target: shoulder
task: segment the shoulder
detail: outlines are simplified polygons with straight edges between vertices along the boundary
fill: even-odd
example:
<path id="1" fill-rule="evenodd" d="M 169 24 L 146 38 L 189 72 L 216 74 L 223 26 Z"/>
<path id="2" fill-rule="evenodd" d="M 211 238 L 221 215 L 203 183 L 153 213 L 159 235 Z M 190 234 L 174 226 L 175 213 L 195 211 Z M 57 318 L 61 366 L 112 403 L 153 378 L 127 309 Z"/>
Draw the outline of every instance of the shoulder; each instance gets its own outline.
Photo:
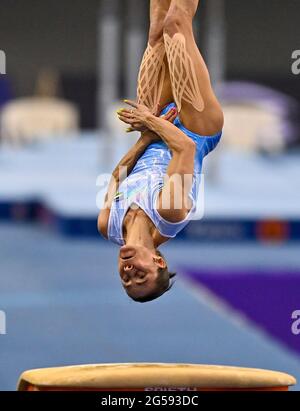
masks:
<path id="1" fill-rule="evenodd" d="M 100 213 L 99 213 L 97 225 L 99 233 L 104 237 L 107 239 L 108 237 L 108 224 L 110 212 L 110 209 L 104 208 L 106 209 L 102 209 Z"/>

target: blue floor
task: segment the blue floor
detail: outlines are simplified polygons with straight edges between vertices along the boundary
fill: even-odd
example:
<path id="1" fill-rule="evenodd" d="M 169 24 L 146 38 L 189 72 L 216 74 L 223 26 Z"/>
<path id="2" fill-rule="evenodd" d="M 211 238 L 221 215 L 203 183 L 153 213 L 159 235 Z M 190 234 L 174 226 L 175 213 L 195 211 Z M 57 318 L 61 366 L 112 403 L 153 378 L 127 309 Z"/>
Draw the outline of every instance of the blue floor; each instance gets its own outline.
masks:
<path id="1" fill-rule="evenodd" d="M 158 300 L 145 304 L 134 303 L 126 296 L 120 286 L 116 268 L 117 247 L 95 240 L 71 240 L 60 237 L 35 226 L 0 224 L 0 309 L 7 313 L 7 335 L 0 335 L 0 390 L 14 390 L 19 376 L 23 370 L 42 367 L 89 363 L 114 362 L 186 362 L 220 364 L 274 369 L 294 374 L 300 382 L 300 358 L 245 321 L 238 313 L 232 312 L 201 290 L 192 288 L 180 274 L 180 267 L 193 266 L 239 265 L 252 266 L 285 264 L 291 267 L 299 267 L 299 245 L 283 247 L 250 245 L 199 245 L 178 242 L 165 247 L 165 253 L 173 268 L 178 268 L 178 281 L 170 292 Z"/>

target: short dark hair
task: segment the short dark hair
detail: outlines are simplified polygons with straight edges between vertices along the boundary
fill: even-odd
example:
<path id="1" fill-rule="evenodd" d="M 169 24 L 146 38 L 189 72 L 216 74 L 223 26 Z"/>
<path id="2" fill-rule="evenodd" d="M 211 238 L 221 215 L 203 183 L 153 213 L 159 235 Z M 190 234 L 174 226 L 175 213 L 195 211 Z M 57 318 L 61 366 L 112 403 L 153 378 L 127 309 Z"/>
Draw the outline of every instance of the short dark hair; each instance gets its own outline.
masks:
<path id="1" fill-rule="evenodd" d="M 142 303 L 149 302 L 160 297 L 172 288 L 175 282 L 176 281 L 170 281 L 176 276 L 176 272 L 169 272 L 167 264 L 165 268 L 159 268 L 158 271 L 159 275 L 156 282 L 157 286 L 157 289 L 152 293 L 142 297 L 136 297 L 134 298 L 130 296 L 134 301 Z M 160 257 L 163 258 L 166 263 L 166 260 L 162 253 L 158 250 L 156 250 L 156 254 Z"/>

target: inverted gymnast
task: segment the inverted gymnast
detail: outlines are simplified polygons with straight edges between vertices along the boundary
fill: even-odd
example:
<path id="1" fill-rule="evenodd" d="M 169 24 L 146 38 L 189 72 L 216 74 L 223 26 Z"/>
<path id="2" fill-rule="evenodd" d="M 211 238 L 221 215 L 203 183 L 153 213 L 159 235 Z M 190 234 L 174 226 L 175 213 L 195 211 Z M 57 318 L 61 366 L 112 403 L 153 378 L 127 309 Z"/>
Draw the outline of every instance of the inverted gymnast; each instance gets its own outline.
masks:
<path id="1" fill-rule="evenodd" d="M 170 272 L 166 260 L 157 247 L 175 237 L 188 223 L 193 217 L 196 205 L 203 158 L 216 147 L 221 138 L 223 125 L 223 115 L 221 107 L 212 89 L 208 70 L 196 44 L 193 33 L 192 22 L 200 0 L 150 0 L 150 28 L 148 45 L 141 64 L 138 80 L 137 102 L 123 100 L 131 107 L 118 110 L 120 120 L 130 125 L 129 131 L 141 131 L 140 138 L 119 163 L 113 173 L 105 199 L 105 203 L 98 217 L 98 230 L 107 239 L 121 246 L 119 256 L 119 272 L 124 289 L 135 302 L 146 302 L 158 298 L 171 288 L 175 274 Z"/>

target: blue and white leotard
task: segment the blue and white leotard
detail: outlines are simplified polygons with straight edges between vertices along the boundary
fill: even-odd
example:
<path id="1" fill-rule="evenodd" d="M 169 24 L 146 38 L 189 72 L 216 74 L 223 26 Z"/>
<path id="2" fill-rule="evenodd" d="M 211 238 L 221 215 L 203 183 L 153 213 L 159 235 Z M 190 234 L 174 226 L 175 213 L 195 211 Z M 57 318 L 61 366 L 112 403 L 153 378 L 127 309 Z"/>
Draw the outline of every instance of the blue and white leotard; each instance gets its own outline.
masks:
<path id="1" fill-rule="evenodd" d="M 186 129 L 177 117 L 173 123 L 196 143 L 196 150 L 193 180 L 192 188 L 190 194 L 193 206 L 191 210 L 184 220 L 180 222 L 174 223 L 169 222 L 160 216 L 156 208 L 156 201 L 159 193 L 162 189 L 167 168 L 172 157 L 171 152 L 166 144 L 162 141 L 149 145 L 144 153 L 137 162 L 131 173 L 120 185 L 111 207 L 108 225 L 108 239 L 113 242 L 119 245 L 124 245 L 123 232 L 123 220 L 128 211 L 129 207 L 136 206 L 142 209 L 152 221 L 161 235 L 165 237 L 173 238 L 185 227 L 192 218 L 196 206 L 199 190 L 203 159 L 207 155 L 216 147 L 220 140 L 222 133 L 212 136 L 204 136 L 198 135 Z M 177 107 L 172 103 L 165 107 L 161 114 L 162 115 L 168 112 L 170 108 Z"/>

